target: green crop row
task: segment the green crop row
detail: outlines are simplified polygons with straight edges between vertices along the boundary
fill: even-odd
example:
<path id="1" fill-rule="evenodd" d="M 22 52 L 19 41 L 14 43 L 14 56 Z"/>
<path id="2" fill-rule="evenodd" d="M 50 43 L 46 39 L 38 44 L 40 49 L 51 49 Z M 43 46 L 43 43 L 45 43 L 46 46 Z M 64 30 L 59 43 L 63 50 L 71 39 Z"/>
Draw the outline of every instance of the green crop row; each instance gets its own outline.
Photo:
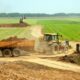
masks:
<path id="1" fill-rule="evenodd" d="M 76 41 L 80 41 L 80 22 L 78 21 L 79 22 L 75 21 L 73 21 L 69 20 L 71 21 L 65 20 L 39 20 L 39 23 L 43 25 L 44 32 L 47 33 L 58 33 L 62 35 L 63 35 L 63 39 L 72 40 Z"/>

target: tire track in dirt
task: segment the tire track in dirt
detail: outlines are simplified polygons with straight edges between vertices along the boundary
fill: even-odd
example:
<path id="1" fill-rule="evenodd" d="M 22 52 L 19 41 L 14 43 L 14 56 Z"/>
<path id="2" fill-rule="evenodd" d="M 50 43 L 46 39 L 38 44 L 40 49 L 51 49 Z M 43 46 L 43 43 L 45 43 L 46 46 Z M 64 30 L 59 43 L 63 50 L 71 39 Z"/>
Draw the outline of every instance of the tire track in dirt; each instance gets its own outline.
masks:
<path id="1" fill-rule="evenodd" d="M 22 57 L 9 58 L 0 58 L 0 62 L 10 62 L 19 61 L 23 61 L 30 62 L 38 64 L 49 67 L 54 68 L 55 68 L 63 70 L 67 70 L 80 73 L 80 66 L 74 64 L 62 62 L 60 61 L 53 61 L 46 59 L 41 59 L 37 57 L 32 56 L 34 57 L 24 56 L 20 56 Z"/>
<path id="2" fill-rule="evenodd" d="M 27 61 L 35 63 L 49 67 L 54 68 L 65 70 L 67 70 L 75 72 L 79 72 L 80 74 L 80 66 L 68 63 L 66 63 L 59 61 L 53 61 L 46 59 L 41 59 L 37 58 L 39 59 L 31 59 L 27 60 Z"/>

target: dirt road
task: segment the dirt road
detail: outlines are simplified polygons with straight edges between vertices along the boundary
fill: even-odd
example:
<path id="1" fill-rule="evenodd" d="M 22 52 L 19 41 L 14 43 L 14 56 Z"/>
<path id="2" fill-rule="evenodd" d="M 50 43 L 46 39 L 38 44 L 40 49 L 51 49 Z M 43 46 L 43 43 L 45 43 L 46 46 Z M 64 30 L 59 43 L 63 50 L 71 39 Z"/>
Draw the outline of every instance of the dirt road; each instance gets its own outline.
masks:
<path id="1" fill-rule="evenodd" d="M 20 56 L 22 57 L 9 58 L 0 58 L 0 62 L 8 62 L 21 61 L 25 61 L 35 63 L 49 67 L 54 68 L 65 70 L 73 71 L 76 72 L 80 72 L 80 66 L 68 63 L 66 63 L 59 61 L 54 61 L 46 59 L 42 59 L 35 56 Z"/>
<path id="2" fill-rule="evenodd" d="M 76 72 L 80 72 L 80 66 L 74 65 L 69 63 L 65 63 L 60 61 L 53 61 L 46 59 L 42 59 L 36 58 L 38 59 L 31 59 L 27 60 L 27 61 L 39 64 L 50 67 L 64 70 L 68 70 Z"/>
<path id="3" fill-rule="evenodd" d="M 0 80 L 80 80 L 80 73 L 78 73 L 70 71 L 61 70 L 57 69 L 44 66 L 34 63 L 27 62 L 23 61 L 18 61 L 16 62 L 0 62 Z"/>

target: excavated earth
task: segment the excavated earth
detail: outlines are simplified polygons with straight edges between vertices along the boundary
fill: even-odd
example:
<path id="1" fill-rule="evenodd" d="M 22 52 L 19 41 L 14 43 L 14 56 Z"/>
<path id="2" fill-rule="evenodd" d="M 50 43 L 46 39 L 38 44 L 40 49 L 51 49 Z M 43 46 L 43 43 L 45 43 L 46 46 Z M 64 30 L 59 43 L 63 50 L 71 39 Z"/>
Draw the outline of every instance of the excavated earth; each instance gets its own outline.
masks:
<path id="1" fill-rule="evenodd" d="M 31 26 L 27 23 L 15 23 L 11 24 L 0 24 L 0 27 L 22 27 Z"/>
<path id="2" fill-rule="evenodd" d="M 16 62 L 0 62 L 0 80 L 80 80 L 80 73 L 77 73 L 69 71 L 62 70 L 54 69 L 40 65 L 33 63 L 26 62 L 22 61 L 18 61 Z"/>

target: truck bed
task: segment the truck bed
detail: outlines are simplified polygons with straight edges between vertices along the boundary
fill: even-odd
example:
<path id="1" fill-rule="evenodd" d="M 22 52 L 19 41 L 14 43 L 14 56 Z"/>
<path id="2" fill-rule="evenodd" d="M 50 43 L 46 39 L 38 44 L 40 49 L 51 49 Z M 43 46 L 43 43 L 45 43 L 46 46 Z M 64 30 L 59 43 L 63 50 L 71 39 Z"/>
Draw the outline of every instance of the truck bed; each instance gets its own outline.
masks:
<path id="1" fill-rule="evenodd" d="M 27 48 L 31 47 L 34 47 L 35 41 L 33 40 L 11 40 L 7 41 L 0 41 L 0 48 L 5 47 L 29 47 Z"/>

